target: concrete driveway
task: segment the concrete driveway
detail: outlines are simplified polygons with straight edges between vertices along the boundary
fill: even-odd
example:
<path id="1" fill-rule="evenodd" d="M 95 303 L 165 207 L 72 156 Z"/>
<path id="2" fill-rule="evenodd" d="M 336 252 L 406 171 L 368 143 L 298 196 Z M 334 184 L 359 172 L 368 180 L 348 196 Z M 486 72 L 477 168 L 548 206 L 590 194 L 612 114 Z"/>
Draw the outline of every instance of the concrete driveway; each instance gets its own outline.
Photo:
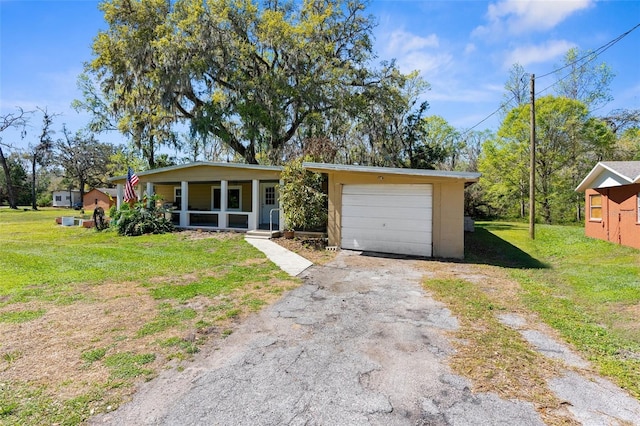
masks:
<path id="1" fill-rule="evenodd" d="M 430 298 L 420 286 L 421 274 L 414 260 L 367 258 L 352 252 L 341 252 L 334 262 L 324 267 L 313 266 L 303 274 L 304 285 L 284 296 L 280 301 L 245 321 L 233 334 L 199 357 L 192 365 L 182 372 L 168 371 L 153 381 L 143 385 L 133 400 L 116 411 L 95 419 L 94 424 L 227 425 L 538 425 L 543 424 L 532 404 L 520 401 L 504 400 L 493 394 L 471 393 L 468 380 L 452 373 L 446 363 L 452 351 L 446 332 L 457 328 L 457 321 L 444 306 Z M 639 411 L 632 400 L 623 402 Z"/>

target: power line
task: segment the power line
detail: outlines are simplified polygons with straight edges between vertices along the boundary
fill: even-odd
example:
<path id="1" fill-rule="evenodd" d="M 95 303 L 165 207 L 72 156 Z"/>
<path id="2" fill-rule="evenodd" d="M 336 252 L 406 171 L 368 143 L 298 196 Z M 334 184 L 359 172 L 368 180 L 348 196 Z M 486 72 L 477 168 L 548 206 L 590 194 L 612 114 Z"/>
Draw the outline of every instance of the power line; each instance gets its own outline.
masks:
<path id="1" fill-rule="evenodd" d="M 640 23 L 634 26 L 634 27 L 594 50 L 589 52 L 581 57 L 561 67 L 535 78 L 537 80 L 558 72 L 584 60 L 584 59 L 589 58 L 585 63 L 591 62 L 607 50 L 639 27 L 640 27 Z M 503 109 L 507 104 L 517 97 L 514 95 L 506 101 L 500 104 L 498 108 L 473 126 L 467 129 L 461 136 L 466 136 L 471 131 L 483 123 Z M 555 82 L 538 92 L 538 93 L 542 93 L 557 84 L 571 75 L 570 73 L 555 81 Z"/>

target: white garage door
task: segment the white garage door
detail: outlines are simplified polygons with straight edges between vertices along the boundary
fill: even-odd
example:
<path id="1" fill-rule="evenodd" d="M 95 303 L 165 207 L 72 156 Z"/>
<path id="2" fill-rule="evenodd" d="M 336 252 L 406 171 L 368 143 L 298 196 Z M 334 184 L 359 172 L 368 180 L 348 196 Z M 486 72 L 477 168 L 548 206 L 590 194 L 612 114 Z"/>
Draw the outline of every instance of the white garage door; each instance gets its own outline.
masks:
<path id="1" fill-rule="evenodd" d="M 342 193 L 342 233 L 341 248 L 348 249 L 425 256 L 432 256 L 432 186 L 428 184 L 402 185 L 390 184 L 388 185 L 344 185 Z"/>

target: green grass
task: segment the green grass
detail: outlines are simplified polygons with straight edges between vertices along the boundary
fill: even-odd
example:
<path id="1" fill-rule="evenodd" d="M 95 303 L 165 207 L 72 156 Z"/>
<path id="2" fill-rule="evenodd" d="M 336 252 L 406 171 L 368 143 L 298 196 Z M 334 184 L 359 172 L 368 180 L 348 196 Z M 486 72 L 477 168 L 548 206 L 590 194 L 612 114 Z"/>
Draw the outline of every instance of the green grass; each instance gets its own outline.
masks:
<path id="1" fill-rule="evenodd" d="M 606 375 L 612 378 L 636 396 L 640 398 L 640 329 L 637 324 L 638 319 L 629 308 L 640 304 L 640 251 L 598 240 L 586 238 L 582 227 L 537 225 L 536 240 L 529 239 L 527 225 L 510 223 L 477 223 L 477 232 L 468 237 L 468 262 L 490 264 L 507 268 L 511 277 L 519 282 L 523 290 L 522 301 L 530 309 L 538 313 L 543 320 L 560 332 L 563 337 L 577 348 Z"/>
<path id="2" fill-rule="evenodd" d="M 195 310 L 187 308 L 173 308 L 171 304 L 167 303 L 160 304 L 160 310 L 157 317 L 153 320 L 147 323 L 138 331 L 137 336 L 141 337 L 163 331 L 169 328 L 177 326 L 186 321 L 197 317 L 197 313 Z"/>
<path id="3" fill-rule="evenodd" d="M 130 379 L 142 376 L 149 378 L 153 377 L 154 371 L 143 366 L 152 362 L 156 359 L 156 355 L 148 353 L 146 354 L 136 354 L 127 352 L 125 353 L 118 353 L 105 357 L 103 361 L 105 366 L 107 366 L 111 371 L 112 378 L 117 379 Z"/>
<path id="4" fill-rule="evenodd" d="M 248 267 L 237 266 L 225 271 L 225 265 L 238 265 L 249 258 L 262 256 L 256 249 L 240 241 L 241 237 L 218 241 L 214 248 L 208 239 L 184 241 L 179 234 L 149 235 L 137 237 L 119 237 L 113 231 L 97 232 L 93 229 L 56 226 L 54 222 L 56 216 L 70 213 L 57 210 L 31 211 L 15 211 L 3 208 L 0 212 L 0 268 L 3 272 L 3 278 L 0 284 L 0 301 L 4 295 L 11 302 L 37 299 L 62 303 L 72 303 L 83 298 L 83 294 L 74 291 L 74 283 L 99 284 L 105 280 L 149 282 L 150 278 L 162 276 L 173 277 L 200 271 L 219 268 L 220 276 L 204 279 L 196 285 L 179 287 L 168 284 L 154 289 L 154 296 L 158 298 L 174 298 L 185 300 L 199 294 L 210 295 L 218 291 L 228 291 L 233 284 L 244 283 L 246 277 L 253 281 L 266 279 L 276 268 L 269 262 Z"/>
<path id="5" fill-rule="evenodd" d="M 102 318 L 110 312 L 99 298 L 101 284 L 108 289 L 119 288 L 115 284 L 124 283 L 136 293 L 157 300 L 155 314 L 148 310 L 139 326 L 128 327 L 108 325 L 104 330 L 67 349 L 82 361 L 73 373 L 75 378 L 86 372 L 89 381 L 93 371 L 108 368 L 110 375 L 106 382 L 86 382 L 82 379 L 69 380 L 61 374 L 46 383 L 20 383 L 4 379 L 0 370 L 0 425 L 41 424 L 75 425 L 83 422 L 93 413 L 103 412 L 115 407 L 137 378 L 151 379 L 169 359 L 186 360 L 199 350 L 198 346 L 208 334 L 226 336 L 230 334 L 229 323 L 238 316 L 258 309 L 269 299 L 295 284 L 271 262 L 254 260 L 264 258 L 263 254 L 243 240 L 242 235 L 222 238 L 189 238 L 180 233 L 134 237 L 119 237 L 115 231 L 98 232 L 80 227 L 63 227 L 55 224 L 55 217 L 65 215 L 79 215 L 75 211 L 51 209 L 37 211 L 0 209 L 0 325 L 8 328 L 46 316 L 47 309 L 73 309 L 73 304 L 96 305 L 95 318 Z M 37 353 L 5 349 L 0 345 L 0 362 L 9 370 L 29 357 L 37 357 Z M 60 333 L 55 339 L 64 339 L 69 330 L 50 328 L 50 333 Z M 128 296 L 106 293 L 110 301 Z M 70 389 L 64 394 L 76 396 L 57 397 L 58 389 Z"/>
<path id="6" fill-rule="evenodd" d="M 8 312 L 0 312 L 0 322 L 17 323 L 27 322 L 35 319 L 39 318 L 45 314 L 45 310 L 40 310 L 34 311 L 24 310 L 26 311 Z"/>

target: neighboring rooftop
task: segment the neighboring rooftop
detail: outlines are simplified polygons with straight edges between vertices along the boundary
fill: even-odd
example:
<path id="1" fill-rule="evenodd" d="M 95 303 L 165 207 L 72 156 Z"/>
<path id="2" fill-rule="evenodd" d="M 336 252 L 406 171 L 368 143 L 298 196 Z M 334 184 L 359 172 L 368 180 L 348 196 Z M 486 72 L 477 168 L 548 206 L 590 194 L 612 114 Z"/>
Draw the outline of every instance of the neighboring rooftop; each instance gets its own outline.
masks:
<path id="1" fill-rule="evenodd" d="M 597 163 L 594 167 L 578 186 L 575 191 L 583 192 L 587 189 L 592 188 L 602 188 L 619 186 L 640 183 L 640 161 L 604 161 Z"/>

